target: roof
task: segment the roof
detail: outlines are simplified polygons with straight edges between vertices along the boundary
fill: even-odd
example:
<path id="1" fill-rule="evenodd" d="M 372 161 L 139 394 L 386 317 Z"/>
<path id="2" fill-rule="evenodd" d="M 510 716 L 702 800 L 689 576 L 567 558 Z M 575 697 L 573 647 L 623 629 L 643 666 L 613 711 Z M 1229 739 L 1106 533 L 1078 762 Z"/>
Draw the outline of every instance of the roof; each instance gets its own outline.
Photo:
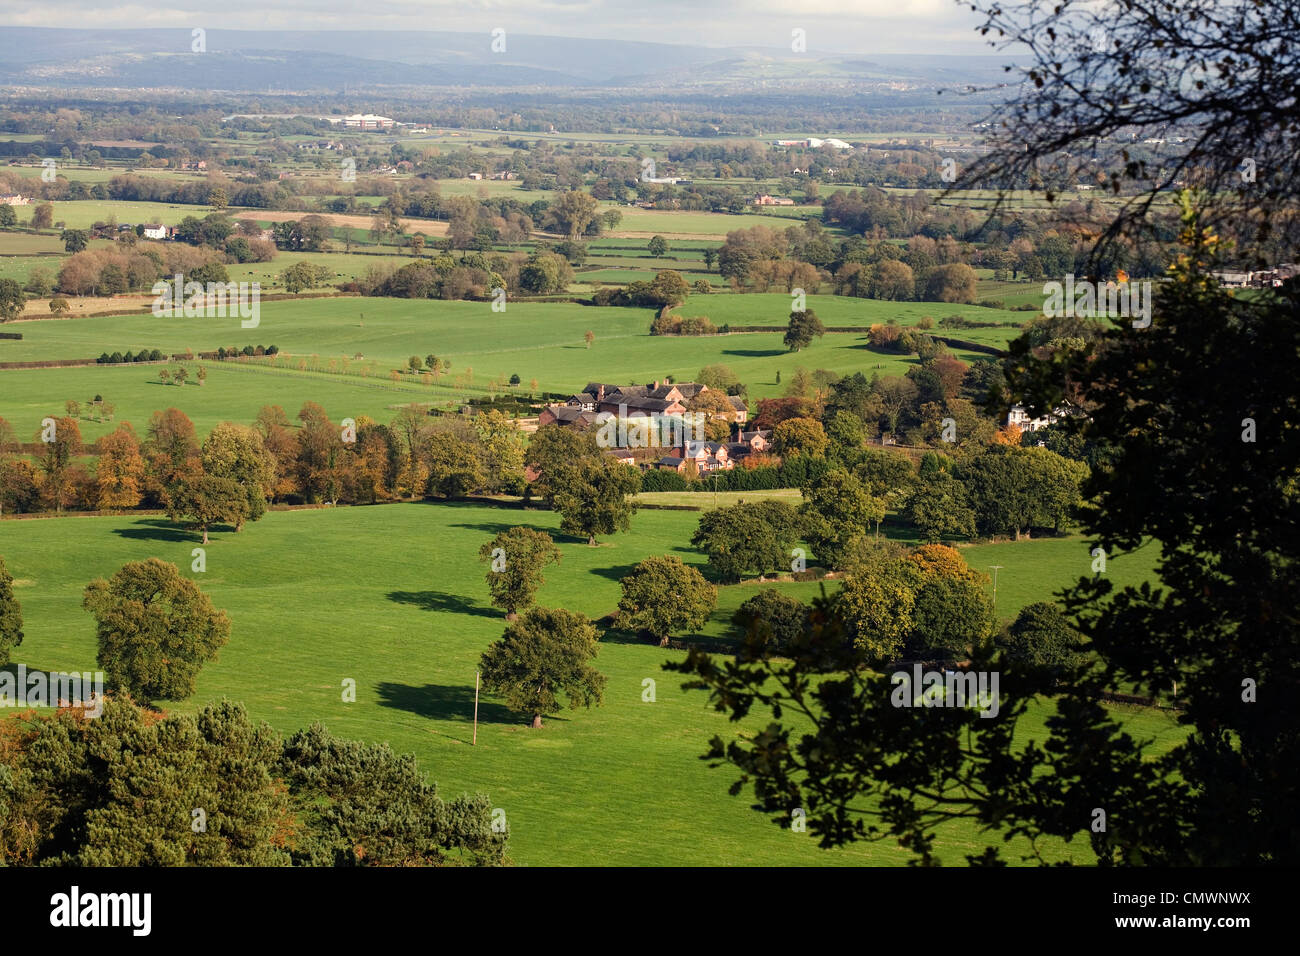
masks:
<path id="1" fill-rule="evenodd" d="M 558 422 L 591 424 L 596 421 L 595 413 L 583 410 L 575 406 L 561 405 L 548 405 L 545 410 L 550 412 Z"/>
<path id="2" fill-rule="evenodd" d="M 672 456 L 664 456 L 659 459 L 659 464 L 668 465 L 672 467 L 678 467 L 683 463 L 684 459 L 680 457 Z"/>

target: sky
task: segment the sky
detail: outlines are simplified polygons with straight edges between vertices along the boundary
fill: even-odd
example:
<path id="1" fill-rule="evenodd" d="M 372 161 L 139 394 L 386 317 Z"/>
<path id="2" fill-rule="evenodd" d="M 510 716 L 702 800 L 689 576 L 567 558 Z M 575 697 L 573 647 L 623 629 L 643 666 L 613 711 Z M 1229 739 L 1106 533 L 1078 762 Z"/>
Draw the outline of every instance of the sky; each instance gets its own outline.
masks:
<path id="1" fill-rule="evenodd" d="M 909 53 L 984 54 L 994 52 L 974 30 L 982 20 L 958 0 L 363 0 L 220 0 L 133 2 L 121 0 L 0 0 L 0 24 L 12 26 L 101 28 L 164 27 L 253 30 L 445 30 L 489 33 L 499 27 L 517 33 L 649 41 L 702 46 L 757 46 L 790 49 L 794 29 L 803 30 L 808 53 Z"/>

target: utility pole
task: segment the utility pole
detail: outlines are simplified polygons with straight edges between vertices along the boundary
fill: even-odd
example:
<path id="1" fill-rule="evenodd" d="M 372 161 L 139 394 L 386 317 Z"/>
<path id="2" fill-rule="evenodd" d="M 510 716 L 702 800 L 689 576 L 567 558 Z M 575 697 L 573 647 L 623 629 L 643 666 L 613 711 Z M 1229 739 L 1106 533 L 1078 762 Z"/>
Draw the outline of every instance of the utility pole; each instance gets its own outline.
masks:
<path id="1" fill-rule="evenodd" d="M 474 715 L 473 730 L 472 745 L 476 745 L 477 729 L 477 721 L 479 697 L 480 671 L 476 671 L 476 683 L 475 696 Z"/>
<path id="2" fill-rule="evenodd" d="M 994 571 L 993 584 L 993 609 L 996 614 L 997 594 L 997 571 L 1005 566 L 996 565 L 989 567 Z"/>

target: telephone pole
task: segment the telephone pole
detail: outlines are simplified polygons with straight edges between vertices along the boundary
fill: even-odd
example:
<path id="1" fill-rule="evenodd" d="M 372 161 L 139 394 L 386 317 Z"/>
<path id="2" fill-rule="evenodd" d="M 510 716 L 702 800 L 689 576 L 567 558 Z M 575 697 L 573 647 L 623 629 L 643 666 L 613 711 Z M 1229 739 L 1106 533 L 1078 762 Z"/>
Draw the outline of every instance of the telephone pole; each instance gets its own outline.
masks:
<path id="1" fill-rule="evenodd" d="M 997 594 L 997 571 L 1005 566 L 996 565 L 994 566 L 988 566 L 994 571 L 993 582 L 993 609 L 996 614 Z"/>

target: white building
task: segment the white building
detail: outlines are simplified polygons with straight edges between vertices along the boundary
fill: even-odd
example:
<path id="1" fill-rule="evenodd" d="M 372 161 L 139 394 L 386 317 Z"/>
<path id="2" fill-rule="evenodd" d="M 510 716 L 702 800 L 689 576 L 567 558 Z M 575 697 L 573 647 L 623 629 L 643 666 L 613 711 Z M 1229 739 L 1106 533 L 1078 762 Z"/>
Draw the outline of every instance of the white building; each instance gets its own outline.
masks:
<path id="1" fill-rule="evenodd" d="M 395 121 L 391 118 L 374 114 L 353 114 L 342 118 L 330 117 L 330 122 L 337 125 L 341 123 L 345 128 L 368 130 L 390 129 L 395 125 Z"/>
<path id="2" fill-rule="evenodd" d="M 142 234 L 144 238 L 159 240 L 166 238 L 167 232 L 167 226 L 159 224 L 145 224 L 143 228 Z"/>
<path id="3" fill-rule="evenodd" d="M 1058 407 L 1048 415 L 1032 419 L 1023 405 L 1013 405 L 1010 410 L 1007 419 L 1007 425 L 1015 425 L 1023 432 L 1032 432 L 1044 427 L 1054 424 L 1070 412 L 1065 406 Z"/>

